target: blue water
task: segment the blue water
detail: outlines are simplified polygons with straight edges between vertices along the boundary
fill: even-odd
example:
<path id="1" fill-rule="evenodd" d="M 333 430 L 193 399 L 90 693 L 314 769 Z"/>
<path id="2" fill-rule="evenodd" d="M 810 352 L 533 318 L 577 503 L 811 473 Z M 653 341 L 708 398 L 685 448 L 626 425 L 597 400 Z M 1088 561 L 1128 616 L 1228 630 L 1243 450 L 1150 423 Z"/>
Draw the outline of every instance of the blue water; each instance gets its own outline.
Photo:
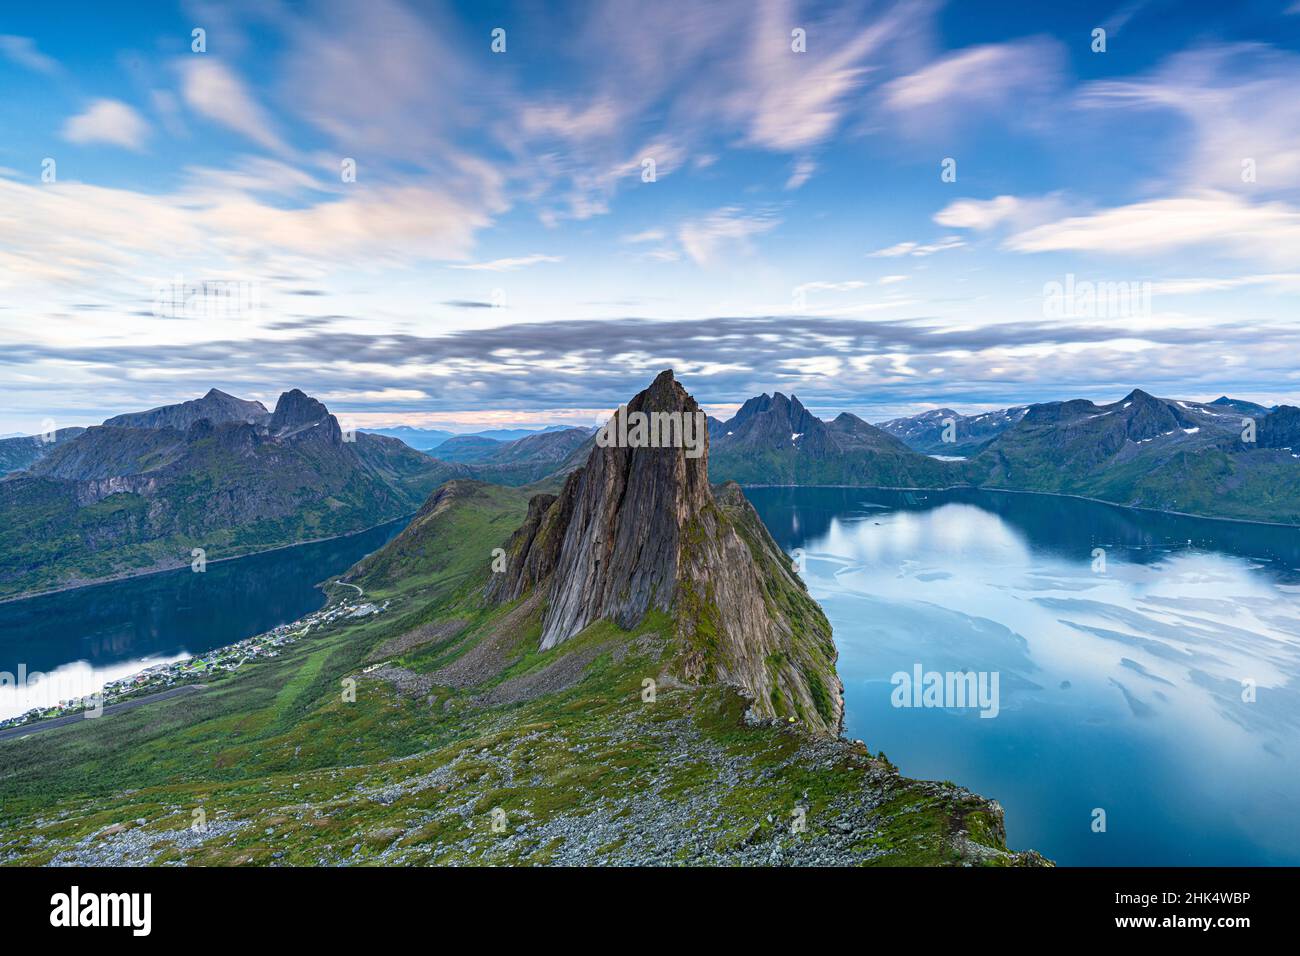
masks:
<path id="1" fill-rule="evenodd" d="M 782 548 L 805 552 L 804 580 L 833 624 L 846 696 L 846 734 L 889 756 L 906 775 L 955 781 L 1004 805 L 1010 846 L 1035 849 L 1066 865 L 1300 865 L 1300 530 L 1144 513 L 1075 499 L 987 492 L 911 493 L 848 489 L 753 489 L 745 491 Z M 925 670 L 999 673 L 1000 712 L 982 719 L 974 708 L 896 708 L 890 676 L 920 663 Z M 1243 701 L 1243 678 L 1255 681 L 1256 700 Z M 1105 832 L 1093 832 L 1096 809 L 1105 811 Z M 1104 570 L 1093 554 L 1104 550 Z"/>
<path id="2" fill-rule="evenodd" d="M 202 574 L 186 568 L 66 591 L 26 600 L 0 604 L 0 669 L 16 677 L 22 670 L 48 675 L 30 687 L 0 686 L 0 720 L 61 700 L 95 693 L 107 682 L 128 676 L 155 664 L 176 661 L 262 633 L 320 608 L 325 598 L 317 584 L 340 573 L 399 534 L 409 519 L 401 519 L 370 530 L 325 541 L 301 545 L 227 561 L 210 562 Z"/>

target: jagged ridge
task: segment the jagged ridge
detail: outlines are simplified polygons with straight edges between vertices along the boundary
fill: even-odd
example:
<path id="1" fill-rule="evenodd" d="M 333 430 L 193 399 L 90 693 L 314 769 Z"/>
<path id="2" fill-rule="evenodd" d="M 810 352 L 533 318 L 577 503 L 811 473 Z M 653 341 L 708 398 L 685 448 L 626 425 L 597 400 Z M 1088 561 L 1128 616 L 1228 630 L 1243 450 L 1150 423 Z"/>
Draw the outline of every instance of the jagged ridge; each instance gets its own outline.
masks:
<path id="1" fill-rule="evenodd" d="M 546 600 L 540 645 L 543 650 L 568 640 L 598 620 L 611 620 L 626 629 L 636 626 L 651 610 L 671 612 L 675 622 L 673 670 L 686 681 L 735 683 L 751 695 L 756 714 L 796 718 L 817 729 L 838 731 L 842 715 L 842 691 L 834 670 L 835 651 L 828 623 L 735 485 L 727 487 L 716 497 L 708 482 L 708 441 L 701 456 L 691 459 L 682 448 L 592 447 L 584 466 L 569 475 L 559 495 L 534 497 L 526 519 L 507 545 L 507 568 L 487 586 L 487 597 L 500 604 L 542 587 Z M 658 412 L 695 416 L 703 413 L 668 370 L 627 404 L 627 414 Z"/>

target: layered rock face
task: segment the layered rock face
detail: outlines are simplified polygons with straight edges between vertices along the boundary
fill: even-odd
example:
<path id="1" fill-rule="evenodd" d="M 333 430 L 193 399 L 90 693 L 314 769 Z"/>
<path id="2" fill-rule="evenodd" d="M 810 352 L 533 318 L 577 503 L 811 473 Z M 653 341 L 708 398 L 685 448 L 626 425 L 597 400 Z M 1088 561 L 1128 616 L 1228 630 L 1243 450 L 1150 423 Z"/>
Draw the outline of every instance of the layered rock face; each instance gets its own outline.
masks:
<path id="1" fill-rule="evenodd" d="M 652 609 L 671 613 L 674 623 L 672 669 L 682 680 L 733 683 L 751 694 L 757 714 L 795 718 L 816 729 L 837 732 L 842 718 L 842 689 L 834 670 L 835 651 L 828 623 L 735 485 L 715 495 L 708 482 L 708 444 L 699 407 L 667 370 L 625 407 L 629 419 L 654 413 L 693 417 L 704 452 L 691 458 L 684 447 L 593 447 L 583 468 L 571 473 L 559 495 L 533 498 L 528 517 L 507 546 L 507 570 L 488 585 L 487 596 L 498 603 L 513 600 L 538 587 L 546 590 L 540 647 L 553 648 L 602 619 L 633 629 Z"/>

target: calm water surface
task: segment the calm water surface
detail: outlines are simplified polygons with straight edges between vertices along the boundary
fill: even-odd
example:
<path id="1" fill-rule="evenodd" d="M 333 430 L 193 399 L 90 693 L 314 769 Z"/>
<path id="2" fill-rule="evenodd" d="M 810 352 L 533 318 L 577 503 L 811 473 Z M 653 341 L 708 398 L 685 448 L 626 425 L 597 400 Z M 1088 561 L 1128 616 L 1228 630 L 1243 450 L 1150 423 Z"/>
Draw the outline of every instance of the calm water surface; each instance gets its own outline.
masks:
<path id="1" fill-rule="evenodd" d="M 93 694 L 106 683 L 159 663 L 176 661 L 259 634 L 321 608 L 325 596 L 315 585 L 340 573 L 396 536 L 408 522 L 406 518 L 353 535 L 207 565 L 205 573 L 195 573 L 188 568 L 87 587 L 0 605 L 0 670 L 18 677 L 19 668 L 48 675 L 31 687 L 0 686 L 0 719 L 21 714 L 35 706 L 49 706 L 49 701 Z"/>
<path id="2" fill-rule="evenodd" d="M 805 581 L 833 624 L 846 696 L 846 734 L 884 751 L 907 775 L 953 780 L 1004 805 L 1010 846 L 1035 848 L 1062 864 L 1300 865 L 1300 530 L 1149 514 L 1068 498 L 983 492 L 887 492 L 859 489 L 745 489 L 779 544 L 806 552 Z M 999 672 L 1001 712 L 987 720 L 972 709 L 894 708 L 890 676 L 919 664 L 926 670 Z M 1244 703 L 1242 679 L 1254 680 L 1258 699 Z M 1106 832 L 1091 830 L 1096 807 L 1106 811 Z M 1097 548 L 1105 550 L 1105 571 L 1094 569 Z"/>

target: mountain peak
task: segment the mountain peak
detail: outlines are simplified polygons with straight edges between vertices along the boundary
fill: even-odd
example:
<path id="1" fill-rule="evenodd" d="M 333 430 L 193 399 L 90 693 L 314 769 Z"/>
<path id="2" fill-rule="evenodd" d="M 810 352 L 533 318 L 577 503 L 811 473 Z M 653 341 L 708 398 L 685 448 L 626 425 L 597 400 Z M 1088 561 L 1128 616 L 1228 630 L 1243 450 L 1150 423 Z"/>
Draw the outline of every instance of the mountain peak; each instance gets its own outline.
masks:
<path id="1" fill-rule="evenodd" d="M 672 632 L 664 635 L 675 676 L 694 683 L 717 681 L 743 687 L 758 715 L 800 718 L 813 729 L 837 731 L 842 717 L 842 700 L 828 624 L 739 490 L 716 497 L 708 482 L 708 445 L 704 417 L 693 397 L 667 371 L 618 411 L 582 467 L 570 474 L 559 495 L 533 498 L 526 521 L 508 541 L 506 570 L 488 585 L 486 597 L 499 603 L 527 596 L 543 608 L 540 648 L 546 650 L 572 638 L 599 620 L 608 620 L 627 630 L 639 626 L 652 611 L 668 615 Z M 703 442 L 702 454 L 691 458 L 686 447 L 633 447 L 608 443 L 609 436 L 632 434 L 631 422 L 636 415 L 680 414 Z"/>
<path id="2" fill-rule="evenodd" d="M 162 406 L 142 412 L 128 413 L 105 420 L 104 426 L 119 428 L 172 428 L 184 432 L 200 419 L 207 419 L 215 425 L 229 422 L 264 423 L 268 417 L 268 412 L 260 402 L 238 399 L 214 388 L 209 390 L 202 398 L 189 400 L 178 404 Z"/>
<path id="3" fill-rule="evenodd" d="M 329 412 L 325 405 L 296 388 L 281 394 L 268 424 L 268 429 L 273 436 L 282 437 L 299 432 L 321 423 L 328 423 L 331 437 L 341 441 L 341 432 L 334 418 Z"/>
<path id="4" fill-rule="evenodd" d="M 1139 403 L 1146 404 L 1160 401 L 1155 397 L 1139 388 L 1134 388 L 1128 395 L 1121 399 L 1121 403 Z"/>
<path id="5" fill-rule="evenodd" d="M 270 425 L 272 432 L 287 425 L 312 423 L 321 420 L 329 414 L 328 409 L 319 401 L 307 395 L 299 389 L 295 388 L 281 394 L 277 402 Z"/>

